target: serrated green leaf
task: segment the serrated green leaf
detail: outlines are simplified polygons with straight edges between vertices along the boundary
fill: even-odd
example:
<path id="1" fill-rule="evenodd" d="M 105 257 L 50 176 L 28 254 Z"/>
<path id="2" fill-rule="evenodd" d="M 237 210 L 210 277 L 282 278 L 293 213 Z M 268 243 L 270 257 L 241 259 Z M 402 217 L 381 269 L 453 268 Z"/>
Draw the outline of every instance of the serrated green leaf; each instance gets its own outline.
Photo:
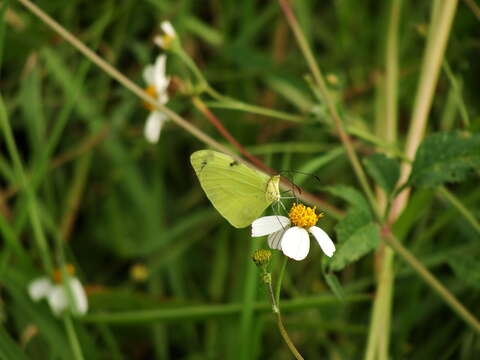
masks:
<path id="1" fill-rule="evenodd" d="M 348 238 L 341 241 L 334 255 L 330 264 L 330 269 L 334 271 L 338 271 L 342 269 L 347 265 L 357 260 L 361 257 L 376 249 L 380 241 L 380 236 L 378 227 L 375 223 L 371 222 L 357 229 Z"/>
<path id="2" fill-rule="evenodd" d="M 352 207 L 356 209 L 360 209 L 366 212 L 370 213 L 370 208 L 368 203 L 364 196 L 359 192 L 355 189 L 351 187 L 343 185 L 339 185 L 333 186 L 323 188 L 322 190 L 326 191 L 334 195 L 343 199 L 349 203 Z"/>
<path id="3" fill-rule="evenodd" d="M 455 256 L 448 261 L 449 266 L 451 267 L 457 277 L 461 279 L 465 283 L 475 289 L 480 289 L 480 256 L 476 255 L 477 256 Z"/>
<path id="4" fill-rule="evenodd" d="M 372 218 L 371 213 L 359 208 L 354 208 L 348 212 L 346 216 L 338 223 L 335 229 L 337 234 L 338 241 L 341 243 L 345 241 L 349 238 L 360 228 L 372 222 Z"/>
<path id="5" fill-rule="evenodd" d="M 387 194 L 391 194 L 393 191 L 398 181 L 400 174 L 400 166 L 398 162 L 394 159 L 388 157 L 383 154 L 377 153 L 368 157 L 363 160 L 365 166 L 368 173 L 385 192 Z"/>
<path id="6" fill-rule="evenodd" d="M 430 136 L 425 139 L 418 148 L 412 168 L 412 172 L 409 180 L 409 184 L 426 187 L 433 187 L 448 182 L 457 182 L 462 181 L 476 169 L 480 169 L 480 134 L 465 136 L 459 133 L 439 133 Z"/>

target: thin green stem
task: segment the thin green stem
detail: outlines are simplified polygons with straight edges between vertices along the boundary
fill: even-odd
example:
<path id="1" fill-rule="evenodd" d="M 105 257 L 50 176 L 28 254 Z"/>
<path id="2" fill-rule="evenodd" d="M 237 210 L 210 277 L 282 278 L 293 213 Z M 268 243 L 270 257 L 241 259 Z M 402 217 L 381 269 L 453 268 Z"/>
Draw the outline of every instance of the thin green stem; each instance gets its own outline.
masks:
<path id="1" fill-rule="evenodd" d="M 304 123 L 308 121 L 305 116 L 291 114 L 280 111 L 262 107 L 242 102 L 238 100 L 223 96 L 223 95 L 216 93 L 222 97 L 216 97 L 217 102 L 206 102 L 207 105 L 212 108 L 216 108 L 236 110 L 246 112 L 278 119 L 298 123 Z M 212 92 L 211 94 L 208 89 L 207 92 L 213 97 Z"/>
<path id="2" fill-rule="evenodd" d="M 201 321 L 210 318 L 220 317 L 237 316 L 242 311 L 243 303 L 231 303 L 229 304 L 182 306 L 165 309 L 161 307 L 156 309 L 120 312 L 102 312 L 86 315 L 79 320 L 90 323 L 130 324 L 142 324 L 158 322 Z M 282 311 L 285 312 L 295 311 L 303 309 L 316 308 L 338 304 L 338 298 L 331 295 L 322 295 L 323 296 L 297 298 L 293 300 L 284 300 L 282 303 Z M 355 294 L 345 296 L 345 303 L 367 302 L 371 301 L 371 295 L 367 294 Z M 272 311 L 271 302 L 254 302 L 254 310 L 259 313 L 264 313 Z"/>
<path id="3" fill-rule="evenodd" d="M 452 89 L 452 93 L 456 101 L 458 109 L 462 119 L 464 127 L 467 128 L 470 126 L 470 121 L 467 109 L 465 104 L 462 98 L 461 91 L 461 86 L 453 73 L 447 60 L 443 61 L 443 68 L 451 84 Z"/>
<path id="4" fill-rule="evenodd" d="M 443 59 L 447 43 L 457 6 L 457 0 L 446 0 L 433 2 L 432 12 L 426 49 L 422 65 L 422 69 L 415 99 L 415 103 L 409 128 L 405 148 L 405 154 L 409 159 L 413 159 L 419 145 L 424 136 L 429 113 L 432 105 L 434 92 L 438 81 L 438 76 Z M 408 201 L 409 191 L 405 190 L 397 196 L 393 204 L 391 214 L 391 223 L 402 212 Z M 411 167 L 410 163 L 403 163 L 399 183 L 405 183 L 409 176 Z"/>
<path id="5" fill-rule="evenodd" d="M 421 77 L 411 122 L 408 134 L 406 148 L 406 154 L 409 158 L 413 157 L 423 136 L 425 130 L 429 112 L 433 98 L 434 93 L 448 38 L 455 13 L 457 4 L 457 0 L 448 0 L 441 3 L 432 18 L 430 35 L 427 44 L 426 52 L 422 67 Z"/>
<path id="6" fill-rule="evenodd" d="M 282 317 L 281 319 L 281 315 L 279 312 L 276 314 L 277 318 L 277 324 L 282 337 L 290 350 L 294 356 L 297 360 L 302 360 L 304 359 L 301 354 L 300 354 L 291 340 L 283 324 Z"/>
<path id="7" fill-rule="evenodd" d="M 67 333 L 68 338 L 74 357 L 75 360 L 82 360 L 84 359 L 83 355 L 77 335 L 74 328 L 72 319 L 70 315 L 69 314 L 65 314 L 63 318 L 64 325 Z"/>
<path id="8" fill-rule="evenodd" d="M 218 101 L 214 103 L 208 103 L 208 107 L 229 109 L 247 112 L 293 122 L 302 123 L 306 121 L 305 117 L 286 113 L 255 105 L 249 104 L 227 96 L 223 95 L 214 89 L 204 76 L 191 57 L 180 47 L 175 49 L 174 54 L 178 55 L 179 57 L 192 72 L 199 82 L 198 86 L 198 92 L 205 92 Z"/>
<path id="9" fill-rule="evenodd" d="M 315 82 L 322 97 L 321 100 L 325 101 L 328 109 L 333 120 L 339 136 L 346 150 L 347 154 L 357 178 L 368 200 L 376 218 L 380 220 L 382 216 L 377 204 L 374 194 L 370 186 L 366 175 L 356 154 L 350 138 L 343 128 L 342 120 L 339 115 L 334 101 L 327 87 L 323 76 L 318 66 L 305 36 L 299 24 L 291 7 L 287 0 L 278 0 L 285 16 L 295 36 L 297 42 L 311 71 Z"/>
<path id="10" fill-rule="evenodd" d="M 9 153 L 13 162 L 17 178 L 19 179 L 22 187 L 26 193 L 29 217 L 33 229 L 35 241 L 40 253 L 44 270 L 49 275 L 53 269 L 53 264 L 49 250 L 48 243 L 43 230 L 42 226 L 35 193 L 28 180 L 21 159 L 13 134 L 8 118 L 7 112 L 3 101 L 3 97 L 0 94 L 0 126 L 4 134 L 5 142 Z"/>
<path id="11" fill-rule="evenodd" d="M 454 208 L 467 220 L 478 233 L 480 233 L 480 224 L 473 214 L 456 196 L 443 186 L 440 186 L 437 190 L 438 193 L 448 201 L 449 201 Z"/>
<path id="12" fill-rule="evenodd" d="M 270 281 L 264 281 L 267 286 L 267 290 L 268 290 L 271 301 L 273 312 L 276 316 L 277 320 L 277 325 L 279 329 L 280 333 L 282 337 L 289 349 L 297 360 L 302 360 L 304 359 L 295 346 L 291 340 L 284 326 L 281 315 L 280 309 L 276 300 L 272 285 L 271 277 L 270 273 L 267 273 L 265 269 L 262 275 Z"/>
<path id="13" fill-rule="evenodd" d="M 417 259 L 396 239 L 392 233 L 388 233 L 383 237 L 384 241 L 414 269 L 417 273 L 451 308 L 453 310 L 475 331 L 480 334 L 480 321 L 461 303 L 457 299 L 446 287 L 441 284 L 423 264 Z"/>
<path id="14" fill-rule="evenodd" d="M 385 137 L 388 143 L 393 144 L 396 142 L 397 136 L 398 100 L 398 33 L 400 14 L 401 0 L 393 0 L 391 4 L 390 13 L 390 20 L 388 28 L 387 42 L 385 58 L 386 67 L 385 82 L 385 91 L 386 95 L 385 110 L 385 120 L 386 122 Z"/>
<path id="15" fill-rule="evenodd" d="M 384 253 L 378 288 L 380 299 L 380 307 L 381 309 L 380 314 L 381 320 L 379 325 L 378 334 L 384 334 L 379 337 L 378 346 L 378 358 L 381 360 L 389 360 L 389 349 L 391 330 L 390 328 L 392 315 L 392 302 L 394 286 L 394 280 L 395 276 L 394 269 L 394 252 L 388 247 L 384 249 Z"/>
<path id="16" fill-rule="evenodd" d="M 377 291 L 373 307 L 372 318 L 370 323 L 365 360 L 372 360 L 377 358 L 381 360 L 387 360 L 391 333 L 390 326 L 392 310 L 392 300 L 394 285 L 394 251 L 390 248 L 382 245 L 377 253 L 377 263 L 380 264 L 377 285 Z M 385 66 L 386 70 L 384 88 L 381 94 L 385 93 L 385 102 L 379 113 L 377 135 L 384 138 L 389 145 L 394 145 L 397 140 L 398 86 L 398 36 L 401 0 L 392 0 L 388 8 L 389 18 L 385 56 Z M 385 222 L 391 203 L 390 198 L 382 193 L 378 193 L 378 204 L 384 211 L 384 220 Z M 392 151 L 386 150 L 385 152 L 391 155 Z"/>
<path id="17" fill-rule="evenodd" d="M 280 297 L 282 284 L 285 272 L 286 267 L 288 262 L 288 258 L 287 256 L 283 256 L 282 262 L 277 282 L 275 290 L 275 300 L 277 305 L 279 306 L 280 302 Z"/>
<path id="18" fill-rule="evenodd" d="M 196 77 L 199 84 L 198 86 L 200 91 L 205 90 L 210 87 L 209 86 L 208 82 L 206 79 L 191 57 L 185 52 L 181 46 L 181 44 L 173 49 L 173 53 L 177 55 L 192 72 L 195 76 Z"/>

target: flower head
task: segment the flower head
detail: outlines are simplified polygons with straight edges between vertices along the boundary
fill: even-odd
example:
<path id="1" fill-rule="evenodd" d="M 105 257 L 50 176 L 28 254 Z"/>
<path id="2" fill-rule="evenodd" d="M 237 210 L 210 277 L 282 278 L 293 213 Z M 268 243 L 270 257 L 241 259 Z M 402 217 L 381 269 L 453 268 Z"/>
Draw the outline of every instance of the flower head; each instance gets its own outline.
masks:
<path id="1" fill-rule="evenodd" d="M 143 76 L 147 85 L 145 91 L 152 97 L 162 104 L 166 104 L 169 99 L 167 90 L 171 79 L 166 74 L 166 55 L 163 54 L 158 57 L 153 65 L 149 65 L 144 69 Z M 150 112 L 145 125 L 144 134 L 147 140 L 152 143 L 156 143 L 158 141 L 163 124 L 167 119 L 166 115 L 155 108 L 152 104 L 145 102 L 144 105 Z"/>
<path id="2" fill-rule="evenodd" d="M 271 255 L 271 251 L 263 249 L 259 249 L 254 252 L 252 256 L 252 259 L 256 265 L 260 267 L 263 266 L 267 265 L 270 261 Z"/>
<path id="3" fill-rule="evenodd" d="M 149 272 L 148 267 L 141 263 L 135 263 L 130 269 L 130 276 L 134 281 L 138 282 L 142 282 L 146 281 L 149 276 Z"/>
<path id="4" fill-rule="evenodd" d="M 35 279 L 29 284 L 28 289 L 29 294 L 33 301 L 39 301 L 44 298 L 46 298 L 51 309 L 55 315 L 59 315 L 67 310 L 71 311 L 73 315 L 84 315 L 88 309 L 88 301 L 83 287 L 80 282 L 74 275 L 74 267 L 71 265 L 67 265 L 66 270 L 69 275 L 69 277 L 64 284 L 62 280 L 62 274 L 58 269 L 54 271 L 51 278 L 47 277 L 40 277 Z M 70 293 L 72 297 L 70 302 Z"/>
<path id="5" fill-rule="evenodd" d="M 154 39 L 155 44 L 156 44 L 160 47 L 165 50 L 169 50 L 171 48 L 172 44 L 172 43 L 177 37 L 175 30 L 172 25 L 169 21 L 163 21 L 160 25 L 160 27 L 163 33 L 161 35 L 157 35 Z"/>
<path id="6" fill-rule="evenodd" d="M 257 219 L 252 223 L 252 236 L 256 237 L 268 235 L 268 244 L 273 249 L 282 250 L 285 255 L 296 260 L 303 260 L 308 254 L 310 246 L 309 234 L 313 235 L 319 244 L 323 252 L 330 258 L 335 251 L 335 246 L 327 233 L 315 225 L 324 214 L 316 214 L 315 208 L 306 207 L 302 204 L 294 204 L 289 212 L 289 217 L 279 216 L 268 216 Z"/>

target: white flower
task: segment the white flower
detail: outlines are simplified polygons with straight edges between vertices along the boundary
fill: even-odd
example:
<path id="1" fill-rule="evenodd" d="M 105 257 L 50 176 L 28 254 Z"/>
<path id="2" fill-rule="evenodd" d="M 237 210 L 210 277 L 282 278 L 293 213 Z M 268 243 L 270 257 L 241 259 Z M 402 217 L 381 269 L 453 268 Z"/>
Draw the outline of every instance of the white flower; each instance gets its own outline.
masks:
<path id="1" fill-rule="evenodd" d="M 158 56 L 154 64 L 146 67 L 143 73 L 144 80 L 147 84 L 146 92 L 157 100 L 160 104 L 166 104 L 169 99 L 167 91 L 170 82 L 170 78 L 166 74 L 166 55 L 162 55 Z M 151 143 L 155 143 L 158 141 L 164 122 L 168 119 L 165 114 L 155 109 L 155 107 L 148 103 L 144 103 L 145 106 L 150 112 L 144 128 L 144 134 L 147 140 Z"/>
<path id="2" fill-rule="evenodd" d="M 51 281 L 48 277 L 41 277 L 36 279 L 35 279 L 29 284 L 28 289 L 29 294 L 33 301 L 37 301 L 46 298 L 50 307 L 54 314 L 58 316 L 66 310 L 70 310 L 73 314 L 78 316 L 86 314 L 88 307 L 88 301 L 84 289 L 79 280 L 75 277 L 70 277 L 67 286 L 70 287 L 73 303 L 71 304 L 67 293 L 62 283 L 56 284 Z"/>
<path id="3" fill-rule="evenodd" d="M 34 280 L 29 284 L 28 289 L 29 294 L 32 299 L 32 300 L 37 301 L 41 300 L 43 298 L 47 297 L 49 293 L 51 293 L 54 285 L 53 284 L 49 278 L 45 277 L 41 277 Z"/>
<path id="4" fill-rule="evenodd" d="M 255 220 L 252 224 L 252 237 L 256 237 L 268 235 L 268 244 L 273 249 L 282 250 L 285 255 L 297 261 L 302 260 L 307 256 L 310 248 L 309 234 L 312 234 L 319 244 L 323 252 L 330 258 L 335 251 L 335 245 L 327 233 L 315 225 L 318 219 L 322 215 L 316 215 L 314 209 L 301 205 L 294 204 L 289 213 L 290 218 L 283 216 L 266 216 Z"/>
<path id="5" fill-rule="evenodd" d="M 160 25 L 161 30 L 163 31 L 163 35 L 159 35 L 154 38 L 154 42 L 160 47 L 165 50 L 169 49 L 173 40 L 176 39 L 176 33 L 174 28 L 170 22 L 168 21 L 163 21 Z"/>

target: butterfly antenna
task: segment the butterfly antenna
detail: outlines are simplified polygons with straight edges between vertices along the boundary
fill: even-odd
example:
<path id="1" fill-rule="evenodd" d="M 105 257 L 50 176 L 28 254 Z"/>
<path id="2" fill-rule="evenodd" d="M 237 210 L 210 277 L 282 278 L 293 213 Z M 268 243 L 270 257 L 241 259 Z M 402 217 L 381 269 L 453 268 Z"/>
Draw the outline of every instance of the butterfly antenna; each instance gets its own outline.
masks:
<path id="1" fill-rule="evenodd" d="M 315 175 L 316 174 L 309 173 L 293 170 L 282 170 L 278 172 L 280 173 L 278 174 L 287 173 L 294 173 L 303 175 L 313 177 L 318 181 L 320 182 L 321 181 L 319 176 Z M 285 176 L 283 176 L 292 182 L 293 184 L 293 182 L 289 177 Z"/>

